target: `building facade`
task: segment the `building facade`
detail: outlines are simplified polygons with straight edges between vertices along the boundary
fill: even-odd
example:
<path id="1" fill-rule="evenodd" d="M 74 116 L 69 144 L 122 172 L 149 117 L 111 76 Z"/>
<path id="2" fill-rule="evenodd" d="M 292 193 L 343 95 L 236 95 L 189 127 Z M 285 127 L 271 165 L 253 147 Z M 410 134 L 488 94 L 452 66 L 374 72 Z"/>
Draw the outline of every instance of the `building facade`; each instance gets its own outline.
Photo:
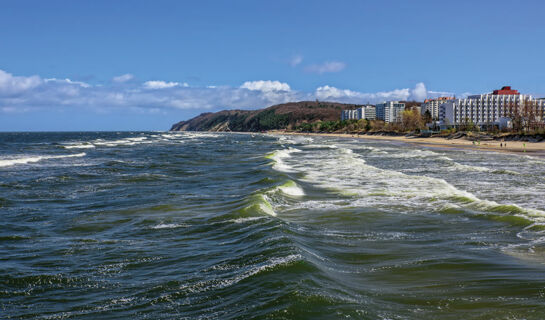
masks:
<path id="1" fill-rule="evenodd" d="M 455 99 L 454 97 L 438 97 L 440 98 L 432 99 L 426 99 L 424 102 L 421 106 L 421 114 L 424 115 L 428 110 L 433 120 L 438 120 L 439 118 L 439 106 L 445 103 Z"/>
<path id="2" fill-rule="evenodd" d="M 397 101 L 389 101 L 376 105 L 376 119 L 383 120 L 388 123 L 397 122 L 401 122 L 401 115 L 405 108 L 405 104 Z"/>
<path id="3" fill-rule="evenodd" d="M 531 115 L 532 119 L 537 122 L 541 122 L 545 121 L 545 100 L 533 98 L 531 95 L 520 94 L 517 90 L 513 90 L 508 85 L 499 90 L 495 90 L 491 93 L 478 95 L 473 95 L 463 99 L 451 100 L 440 105 L 439 112 L 439 119 L 443 125 L 452 125 L 456 126 L 470 123 L 483 127 L 491 125 L 500 126 L 508 121 L 501 118 L 513 119 L 514 117 Z"/>
<path id="4" fill-rule="evenodd" d="M 369 105 L 368 106 L 364 106 L 357 109 L 349 110 L 343 110 L 341 113 L 341 120 L 346 120 L 353 119 L 357 120 L 361 119 L 374 120 L 376 119 L 376 111 L 375 106 Z"/>

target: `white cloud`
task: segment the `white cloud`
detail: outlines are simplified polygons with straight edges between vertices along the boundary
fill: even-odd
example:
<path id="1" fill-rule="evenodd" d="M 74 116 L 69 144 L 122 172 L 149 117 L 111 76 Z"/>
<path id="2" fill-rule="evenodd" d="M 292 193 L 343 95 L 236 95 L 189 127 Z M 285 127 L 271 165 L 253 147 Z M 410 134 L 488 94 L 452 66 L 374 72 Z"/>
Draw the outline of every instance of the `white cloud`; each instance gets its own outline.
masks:
<path id="1" fill-rule="evenodd" d="M 129 73 L 125 74 L 118 76 L 112 78 L 113 82 L 119 83 L 123 83 L 131 80 L 134 79 L 134 75 L 133 75 Z"/>
<path id="2" fill-rule="evenodd" d="M 188 87 L 190 86 L 186 83 L 173 82 L 157 81 L 147 81 L 145 82 L 144 82 L 143 86 L 148 89 L 163 89 L 177 87 L 181 86 L 182 87 Z"/>
<path id="3" fill-rule="evenodd" d="M 303 56 L 299 55 L 294 55 L 290 60 L 289 62 L 290 66 L 294 67 L 300 64 L 303 60 Z"/>
<path id="4" fill-rule="evenodd" d="M 0 69 L 0 93 L 10 95 L 15 95 L 34 88 L 40 85 L 42 81 L 39 76 L 21 77 L 15 76 Z"/>
<path id="5" fill-rule="evenodd" d="M 415 88 L 411 90 L 411 96 L 413 100 L 418 101 L 423 101 L 428 97 L 428 93 L 424 83 L 421 82 L 416 84 Z"/>
<path id="6" fill-rule="evenodd" d="M 278 81 L 262 80 L 258 80 L 260 81 L 248 81 L 243 84 L 240 88 L 256 91 L 268 92 L 277 91 L 291 91 L 290 87 L 287 83 L 283 83 Z"/>
<path id="7" fill-rule="evenodd" d="M 78 81 L 74 81 L 70 79 L 67 78 L 63 79 L 52 78 L 48 78 L 43 80 L 46 82 L 51 82 L 64 83 L 68 84 L 77 85 L 84 88 L 89 88 L 90 86 L 90 85 L 84 82 Z"/>
<path id="8" fill-rule="evenodd" d="M 316 64 L 307 66 L 305 69 L 307 72 L 320 74 L 327 73 L 339 72 L 345 69 L 346 65 L 344 62 L 334 61 L 330 61 L 320 64 Z"/>
<path id="9" fill-rule="evenodd" d="M 158 81 L 139 82 L 133 81 L 122 82 L 100 86 L 64 79 L 43 79 L 38 76 L 23 77 L 14 76 L 0 69 L 0 113 L 31 112 L 35 110 L 53 110 L 82 109 L 98 113 L 107 114 L 115 111 L 147 113 L 168 112 L 173 109 L 184 109 L 199 112 L 203 110 L 216 111 L 226 109 L 255 109 L 292 101 L 312 100 L 316 99 L 349 103 L 376 103 L 388 100 L 421 100 L 424 96 L 434 97 L 437 92 L 427 91 L 424 84 L 419 83 L 413 89 L 405 88 L 387 91 L 367 93 L 328 85 L 321 86 L 311 92 L 293 90 L 288 83 L 278 81 L 264 80 L 244 82 L 240 87 L 221 86 L 189 87 L 186 83 Z"/>
<path id="10" fill-rule="evenodd" d="M 354 91 L 347 89 L 340 89 L 326 85 L 316 89 L 315 94 L 316 98 L 323 100 L 331 100 L 348 103 L 376 103 L 389 100 L 408 100 L 411 94 L 409 89 L 396 89 L 391 91 L 371 93 L 366 93 Z"/>
<path id="11" fill-rule="evenodd" d="M 363 95 L 361 93 L 349 90 L 350 89 L 340 89 L 326 85 L 326 86 L 319 87 L 317 88 L 315 93 L 317 98 L 320 99 L 327 99 L 344 98 L 359 97 Z"/>

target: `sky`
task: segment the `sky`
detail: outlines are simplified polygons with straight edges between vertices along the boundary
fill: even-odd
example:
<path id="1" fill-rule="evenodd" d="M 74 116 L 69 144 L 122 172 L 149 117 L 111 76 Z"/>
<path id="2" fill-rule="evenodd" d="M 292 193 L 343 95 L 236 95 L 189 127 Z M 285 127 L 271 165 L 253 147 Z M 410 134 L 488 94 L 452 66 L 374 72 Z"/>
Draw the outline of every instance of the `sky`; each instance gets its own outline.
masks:
<path id="1" fill-rule="evenodd" d="M 0 0 L 0 131 L 70 131 L 167 130 L 176 122 L 188 119 L 201 113 L 230 109 L 256 109 L 290 101 L 315 100 L 364 104 L 393 100 L 421 100 L 443 95 L 464 95 L 486 93 L 508 84 L 524 93 L 545 98 L 545 0 L 517 1 L 418 1 L 387 0 L 377 1 L 237 1 L 103 1 L 99 0 L 55 1 Z"/>

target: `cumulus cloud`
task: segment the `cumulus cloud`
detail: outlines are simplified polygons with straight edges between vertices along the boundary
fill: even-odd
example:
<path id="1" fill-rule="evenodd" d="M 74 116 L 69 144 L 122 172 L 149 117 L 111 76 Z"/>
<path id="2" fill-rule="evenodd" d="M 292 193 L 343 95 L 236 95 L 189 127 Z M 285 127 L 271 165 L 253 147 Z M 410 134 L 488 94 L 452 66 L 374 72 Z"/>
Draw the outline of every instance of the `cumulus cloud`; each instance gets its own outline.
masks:
<path id="1" fill-rule="evenodd" d="M 330 61 L 320 64 L 315 64 L 307 66 L 305 69 L 306 72 L 313 73 L 321 74 L 326 73 L 330 73 L 339 72 L 345 69 L 346 65 L 344 62 L 334 61 Z"/>
<path id="2" fill-rule="evenodd" d="M 340 89 L 326 85 L 326 86 L 319 87 L 317 88 L 315 93 L 317 98 L 323 100 L 327 99 L 344 98 L 351 98 L 355 97 L 355 98 L 363 96 L 364 94 L 354 91 L 352 91 L 348 89 Z"/>
<path id="3" fill-rule="evenodd" d="M 145 82 L 144 82 L 143 86 L 148 89 L 163 89 L 176 87 L 180 86 L 184 87 L 188 87 L 190 86 L 186 83 L 173 82 L 157 81 L 147 81 Z"/>
<path id="4" fill-rule="evenodd" d="M 134 79 L 134 75 L 133 75 L 129 73 L 125 74 L 118 76 L 112 78 L 113 82 L 119 83 L 123 83 L 131 80 Z"/>
<path id="5" fill-rule="evenodd" d="M 240 88 L 256 91 L 268 92 L 277 91 L 289 91 L 291 90 L 290 86 L 286 83 L 283 83 L 279 81 L 261 80 L 257 81 L 248 81 L 243 84 Z"/>
<path id="6" fill-rule="evenodd" d="M 318 99 L 325 100 L 333 100 L 348 103 L 377 103 L 390 100 L 409 100 L 411 97 L 411 90 L 407 88 L 381 92 L 371 93 L 366 93 L 354 91 L 346 89 L 339 89 L 328 85 L 317 88 L 315 94 Z"/>
<path id="7" fill-rule="evenodd" d="M 0 70 L 0 93 L 11 95 L 18 94 L 23 92 L 34 88 L 39 86 L 43 82 L 41 78 L 37 76 L 23 77 L 13 75 L 2 70 Z"/>
<path id="8" fill-rule="evenodd" d="M 225 109 L 255 109 L 292 101 L 312 100 L 333 101 L 362 104 L 367 103 L 376 103 L 388 100 L 422 100 L 423 98 L 435 96 L 438 92 L 427 90 L 424 84 L 420 83 L 411 89 L 405 88 L 369 93 L 326 85 L 321 86 L 310 92 L 299 91 L 291 88 L 288 83 L 268 80 L 248 81 L 237 87 L 220 86 L 191 87 L 184 83 L 160 81 L 160 80 L 141 82 L 133 81 L 119 82 L 109 85 L 93 85 L 68 79 L 44 79 L 38 76 L 15 76 L 0 69 L 0 113 L 32 112 L 34 110 L 83 109 L 99 113 L 108 113 L 114 110 L 128 112 L 167 112 L 173 109 L 195 110 L 197 112 L 204 110 L 215 111 Z"/>
<path id="9" fill-rule="evenodd" d="M 428 93 L 424 83 L 421 82 L 416 84 L 415 88 L 411 90 L 411 95 L 413 100 L 419 101 L 423 101 L 424 100 L 428 97 Z"/>

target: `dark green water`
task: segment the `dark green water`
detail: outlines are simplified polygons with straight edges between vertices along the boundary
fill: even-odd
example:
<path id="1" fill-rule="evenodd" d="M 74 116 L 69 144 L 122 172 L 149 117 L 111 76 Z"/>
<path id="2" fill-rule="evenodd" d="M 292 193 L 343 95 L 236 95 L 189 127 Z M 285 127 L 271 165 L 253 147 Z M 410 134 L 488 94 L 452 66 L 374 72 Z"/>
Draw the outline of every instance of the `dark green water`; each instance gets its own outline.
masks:
<path id="1" fill-rule="evenodd" d="M 461 150 L 430 150 L 383 142 L 332 138 L 227 134 L 138 132 L 132 133 L 0 133 L 0 319 L 438 319 L 544 319 L 545 313 L 545 159 Z"/>

